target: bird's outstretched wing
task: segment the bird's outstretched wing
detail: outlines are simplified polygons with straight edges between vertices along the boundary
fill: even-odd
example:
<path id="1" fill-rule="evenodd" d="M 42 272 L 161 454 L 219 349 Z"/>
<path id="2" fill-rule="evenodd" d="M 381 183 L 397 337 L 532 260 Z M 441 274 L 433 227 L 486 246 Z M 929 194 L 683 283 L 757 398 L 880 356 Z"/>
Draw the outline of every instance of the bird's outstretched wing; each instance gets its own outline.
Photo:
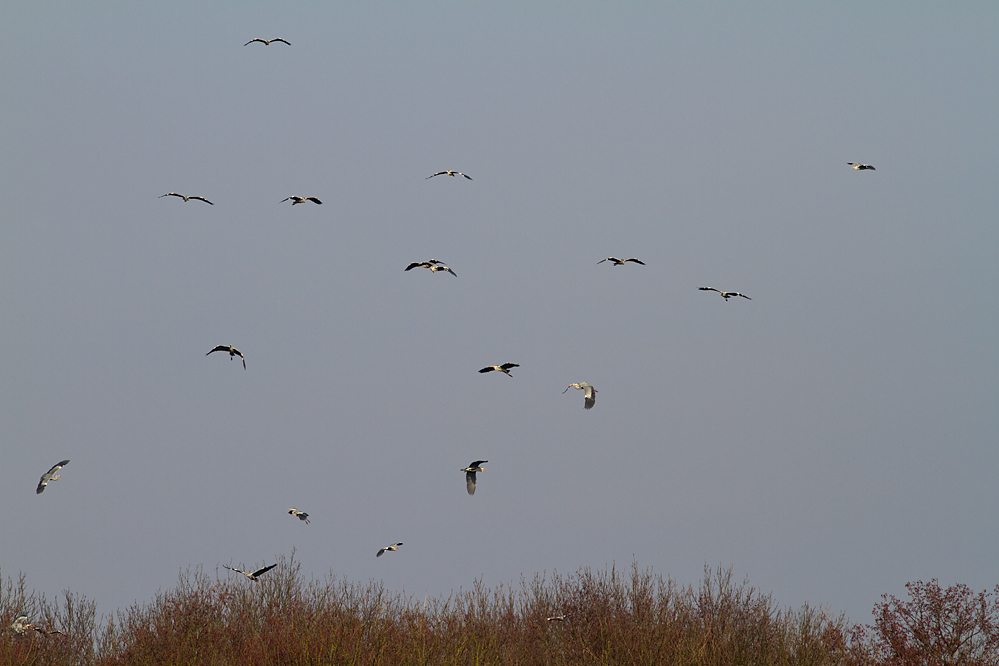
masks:
<path id="1" fill-rule="evenodd" d="M 466 471 L 466 490 L 469 495 L 474 495 L 476 487 L 476 472 L 470 471 Z M 477 465 L 472 465 L 472 467 L 477 467 Z"/>
<path id="2" fill-rule="evenodd" d="M 445 171 L 441 171 L 443 172 L 438 172 L 429 177 L 426 178 L 428 179 L 433 178 L 433 177 L 441 175 L 446 175 L 449 173 Z"/>
<path id="3" fill-rule="evenodd" d="M 285 43 L 285 44 L 290 46 L 291 45 L 290 42 L 289 42 L 284 39 L 280 38 L 276 38 L 270 41 L 275 41 Z"/>
<path id="4" fill-rule="evenodd" d="M 477 468 L 481 466 L 481 464 L 483 464 L 489 462 L 488 460 L 476 460 L 478 461 L 474 461 L 468 466 L 471 468 Z"/>
<path id="5" fill-rule="evenodd" d="M 267 45 L 266 41 L 260 38 L 256 38 L 251 40 L 245 44 L 243 45 L 245 46 L 255 42 L 259 42 L 263 43 Z"/>
<path id="6" fill-rule="evenodd" d="M 459 174 L 465 177 L 466 179 L 473 180 L 471 177 L 466 174 L 458 172 L 461 173 Z"/>
<path id="7" fill-rule="evenodd" d="M 633 262 L 641 265 L 645 265 L 645 263 L 636 258 L 629 258 L 624 261 L 626 262 Z"/>
<path id="8" fill-rule="evenodd" d="M 699 290 L 706 291 L 714 291 L 719 293 L 723 293 L 721 291 L 715 288 L 711 287 L 699 287 Z"/>
<path id="9" fill-rule="evenodd" d="M 617 258 L 613 257 L 608 257 L 597 262 L 598 264 L 607 261 L 617 262 L 619 261 Z"/>
<path id="10" fill-rule="evenodd" d="M 442 265 L 440 265 L 440 270 L 444 270 L 444 271 L 448 272 L 454 276 L 456 276 L 456 274 L 450 267 Z"/>
<path id="11" fill-rule="evenodd" d="M 752 300 L 752 299 L 744 294 L 738 292 L 734 292 L 730 295 L 737 296 L 744 298 L 748 300 Z"/>
<path id="12" fill-rule="evenodd" d="M 250 576 L 250 574 L 240 569 L 228 566 L 229 565 L 223 565 L 224 567 L 225 568 L 229 570 L 246 576 Z"/>
<path id="13" fill-rule="evenodd" d="M 211 353 L 223 351 L 228 353 L 230 350 L 229 346 L 221 345 L 219 345 L 206 354 L 206 356 L 211 354 Z"/>
<path id="14" fill-rule="evenodd" d="M 201 196 L 190 196 L 189 199 L 201 200 L 202 201 L 210 205 L 214 205 L 212 202 Z"/>
<path id="15" fill-rule="evenodd" d="M 272 569 L 276 567 L 277 563 L 271 565 L 263 567 L 257 570 L 250 575 L 255 578 Z"/>
<path id="16" fill-rule="evenodd" d="M 520 367 L 519 364 L 513 363 L 504 363 L 499 367 L 503 370 L 508 370 L 512 368 L 519 367 Z"/>
<path id="17" fill-rule="evenodd" d="M 496 366 L 488 366 L 478 371 L 480 372 L 478 373 L 486 373 L 491 372 L 496 370 Z"/>
<path id="18" fill-rule="evenodd" d="M 317 204 L 321 205 L 323 203 L 318 198 L 314 197 L 307 197 L 307 200 L 311 201 Z"/>
<path id="19" fill-rule="evenodd" d="M 157 198 L 161 198 L 169 196 L 173 196 L 181 198 L 185 200 L 186 201 L 188 197 L 184 195 L 174 192 L 170 192 L 159 197 Z"/>
<path id="20" fill-rule="evenodd" d="M 414 262 L 407 266 L 404 270 L 404 271 L 408 271 L 414 268 L 419 267 L 425 267 L 427 264 L 427 262 Z"/>
<path id="21" fill-rule="evenodd" d="M 68 459 L 59 462 L 55 465 L 47 472 L 41 476 L 39 483 L 36 489 L 36 494 L 41 494 L 47 485 L 54 477 L 56 472 L 70 462 Z"/>

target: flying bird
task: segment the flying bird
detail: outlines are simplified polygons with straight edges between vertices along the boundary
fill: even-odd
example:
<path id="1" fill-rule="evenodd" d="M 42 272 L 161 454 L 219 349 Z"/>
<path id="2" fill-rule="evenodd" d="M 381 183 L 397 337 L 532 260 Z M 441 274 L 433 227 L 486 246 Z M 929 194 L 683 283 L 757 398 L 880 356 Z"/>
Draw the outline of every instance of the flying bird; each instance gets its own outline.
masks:
<path id="1" fill-rule="evenodd" d="M 853 170 L 876 170 L 874 166 L 867 164 L 856 163 L 852 162 L 848 162 L 847 164 L 852 166 Z"/>
<path id="2" fill-rule="evenodd" d="M 291 46 L 290 42 L 287 41 L 281 38 L 276 38 L 267 40 L 260 38 L 256 38 L 252 40 L 243 45 L 245 46 L 255 42 L 260 42 L 265 44 L 265 46 L 269 46 L 270 43 L 275 42 L 281 42 L 285 44 Z"/>
<path id="3" fill-rule="evenodd" d="M 70 460 L 63 460 L 56 464 L 47 472 L 41 476 L 39 483 L 36 489 L 36 494 L 41 494 L 45 489 L 49 482 L 61 478 L 61 475 L 55 473 L 70 462 Z"/>
<path id="4" fill-rule="evenodd" d="M 169 196 L 173 196 L 181 198 L 186 202 L 193 199 L 202 201 L 210 205 L 214 205 L 212 202 L 201 196 L 185 195 L 173 192 L 172 192 L 159 196 L 158 198 L 161 198 Z"/>
<path id="5" fill-rule="evenodd" d="M 242 359 L 244 370 L 246 369 L 246 365 L 245 358 L 239 350 L 230 345 L 219 345 L 206 354 L 206 356 L 216 352 L 228 352 L 232 361 L 234 356 L 238 356 Z"/>
<path id="6" fill-rule="evenodd" d="M 700 287 L 699 290 L 706 291 L 714 291 L 719 293 L 727 302 L 729 298 L 737 296 L 744 298 L 748 300 L 752 300 L 751 298 L 739 292 L 729 291 L 722 291 L 712 287 Z"/>
<path id="7" fill-rule="evenodd" d="M 453 171 L 442 171 L 436 173 L 426 179 L 441 175 L 447 175 L 453 177 L 458 176 L 462 176 L 467 179 L 472 180 L 471 177 L 461 172 Z"/>
<path id="8" fill-rule="evenodd" d="M 292 200 L 292 206 L 299 204 L 305 203 L 307 201 L 311 201 L 317 204 L 321 205 L 322 201 L 315 197 L 310 197 L 290 196 L 280 202 Z"/>
<path id="9" fill-rule="evenodd" d="M 506 363 L 499 366 L 494 365 L 492 366 L 488 366 L 480 370 L 479 369 L 479 373 L 486 373 L 494 371 L 502 372 L 508 376 L 513 377 L 509 371 L 511 368 L 520 367 L 519 364 L 511 363 Z"/>
<path id="10" fill-rule="evenodd" d="M 258 580 L 259 576 L 263 574 L 277 566 L 277 563 L 263 567 L 251 573 L 242 570 L 237 568 L 230 567 L 227 565 L 223 565 L 226 569 L 243 575 L 254 581 Z"/>
<path id="11" fill-rule="evenodd" d="M 390 545 L 380 549 L 376 554 L 376 558 L 382 556 L 385 552 L 390 551 L 395 551 L 404 544 L 401 541 L 392 545 Z"/>
<path id="12" fill-rule="evenodd" d="M 609 257 L 596 263 L 602 263 L 606 261 L 612 261 L 614 266 L 623 266 L 627 262 L 634 262 L 641 265 L 645 265 L 645 263 L 636 258 L 621 259 L 614 257 Z"/>
<path id="13" fill-rule="evenodd" d="M 485 460 L 473 461 L 468 467 L 458 470 L 466 472 L 466 488 L 469 495 L 474 495 L 476 486 L 476 473 L 487 470 L 480 465 L 489 461 Z"/>
<path id="14" fill-rule="evenodd" d="M 14 620 L 11 625 L 11 630 L 18 635 L 23 635 L 29 630 L 35 630 L 36 632 L 47 636 L 55 634 L 66 635 L 61 630 L 46 630 L 32 623 L 28 622 L 28 615 L 21 612 Z"/>
<path id="15" fill-rule="evenodd" d="M 289 508 L 288 513 L 298 518 L 308 524 L 311 522 L 308 520 L 309 514 L 305 512 L 297 510 L 296 508 Z"/>
<path id="16" fill-rule="evenodd" d="M 407 266 L 403 271 L 408 271 L 414 268 L 419 267 L 427 268 L 434 273 L 442 271 L 448 272 L 455 276 L 457 275 L 452 269 L 441 262 L 433 259 L 425 262 L 414 262 Z"/>
<path id="17" fill-rule="evenodd" d="M 585 381 L 580 383 L 574 383 L 569 385 L 566 390 L 563 391 L 563 395 L 567 392 L 569 388 L 584 390 L 584 408 L 588 410 L 594 406 L 595 402 L 595 395 L 598 391 Z"/>
<path id="18" fill-rule="evenodd" d="M 547 622 L 569 622 L 569 617 L 565 614 L 561 614 L 563 615 L 559 615 L 546 618 Z"/>

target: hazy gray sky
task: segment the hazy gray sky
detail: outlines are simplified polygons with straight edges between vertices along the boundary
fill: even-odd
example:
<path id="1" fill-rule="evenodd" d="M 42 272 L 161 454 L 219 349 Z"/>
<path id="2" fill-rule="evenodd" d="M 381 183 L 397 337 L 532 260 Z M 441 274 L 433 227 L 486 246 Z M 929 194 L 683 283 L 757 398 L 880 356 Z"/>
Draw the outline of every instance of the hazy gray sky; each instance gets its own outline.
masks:
<path id="1" fill-rule="evenodd" d="M 259 566 L 295 549 L 306 573 L 381 580 L 392 590 L 440 596 L 481 579 L 490 586 L 545 572 L 637 563 L 685 584 L 699 581 L 704 564 L 729 566 L 783 605 L 817 604 L 865 622 L 879 597 L 919 578 L 991 589 L 999 577 L 999 346 L 997 175 L 999 171 L 999 7 L 993 3 L 309 3 L 7 3 L 0 6 L 0 452 L 0 570 L 53 597 L 68 588 L 98 602 L 101 613 L 149 600 L 188 567 Z M 476 459 L 490 460 L 471 498 L 459 469 Z M 34 492 L 39 475 L 64 457 L 72 461 L 43 495 Z M 448 262 L 458 277 L 403 267 L 432 257 Z M 246 354 L 248 370 L 206 351 L 231 343 Z M 582 380 L 600 390 L 595 408 L 584 412 L 581 392 L 562 389 Z M 521 364 L 512 378 L 476 370 L 509 361 Z M 647 266 L 596 264 L 609 255 L 641 258 Z M 745 292 L 751 301 L 697 291 L 704 285 Z M 170 191 L 206 196 L 215 206 L 158 196 Z M 324 205 L 278 203 L 289 195 L 318 196 Z M 444 169 L 462 170 L 475 180 L 426 176 Z M 285 513 L 292 505 L 312 514 L 307 526 Z M 288 39 L 284 44 L 242 46 L 254 37 Z M 398 540 L 401 550 L 376 560 L 377 549 Z M 853 172 L 847 161 L 872 163 L 877 171 Z"/>

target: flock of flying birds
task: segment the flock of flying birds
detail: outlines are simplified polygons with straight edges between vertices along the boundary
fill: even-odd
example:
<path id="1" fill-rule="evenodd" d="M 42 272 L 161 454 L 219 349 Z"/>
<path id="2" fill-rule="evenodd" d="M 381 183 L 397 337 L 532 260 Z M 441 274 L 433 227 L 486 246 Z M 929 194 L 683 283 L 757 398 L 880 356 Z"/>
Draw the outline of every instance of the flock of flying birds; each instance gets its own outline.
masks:
<path id="1" fill-rule="evenodd" d="M 477 480 L 476 474 L 487 469 L 481 465 L 488 460 L 476 460 L 458 471 L 465 472 L 467 493 L 474 496 Z M 16 634 L 21 635 L 32 629 L 43 635 L 62 634 L 61 630 L 48 631 L 28 622 L 28 615 L 19 614 L 11 627 Z M 439 260 L 431 259 L 427 261 L 410 263 L 403 271 L 409 271 L 415 268 L 426 268 L 433 273 L 446 272 L 457 278 L 456 272 Z M 597 390 L 587 382 L 571 383 L 563 392 L 564 395 L 570 388 L 584 391 L 584 409 L 588 410 L 594 407 Z M 42 475 L 36 490 L 36 494 L 41 494 L 49 483 L 62 477 L 57 472 L 71 461 L 63 459 Z M 226 569 L 244 576 L 255 582 L 262 575 L 278 565 L 272 564 L 250 572 L 224 565 Z M 227 352 L 231 359 L 240 356 L 245 371 L 246 360 L 242 352 L 231 345 L 218 345 L 205 355 L 210 355 L 215 352 Z M 726 291 L 709 286 L 698 288 L 702 291 L 713 291 L 719 293 L 726 302 L 735 297 L 752 300 L 748 295 L 735 291 Z M 501 365 L 492 365 L 482 368 L 479 373 L 499 372 L 511 377 L 510 369 L 520 367 L 517 363 L 505 363 Z M 633 257 L 624 259 L 611 256 L 597 262 L 597 264 L 609 261 L 614 266 L 623 266 L 630 262 L 645 266 L 645 262 Z M 323 202 L 316 197 L 289 196 L 280 202 L 292 201 L 292 206 L 309 202 L 319 205 Z M 176 197 L 188 202 L 195 199 L 214 206 L 206 197 L 170 192 L 159 197 Z M 258 38 L 248 41 L 244 46 L 257 42 L 268 46 L 275 41 L 291 46 L 290 42 L 278 37 L 268 40 Z M 469 176 L 459 171 L 445 170 L 433 174 L 425 179 L 443 175 L 454 177 L 461 176 L 469 180 L 474 180 Z M 291 507 L 287 513 L 309 525 L 309 514 Z M 404 543 L 398 542 L 379 549 L 375 557 L 381 557 L 384 553 L 397 551 Z M 855 170 L 875 170 L 875 166 L 861 163 L 847 162 Z M 568 621 L 566 614 L 547 618 L 548 621 Z"/>

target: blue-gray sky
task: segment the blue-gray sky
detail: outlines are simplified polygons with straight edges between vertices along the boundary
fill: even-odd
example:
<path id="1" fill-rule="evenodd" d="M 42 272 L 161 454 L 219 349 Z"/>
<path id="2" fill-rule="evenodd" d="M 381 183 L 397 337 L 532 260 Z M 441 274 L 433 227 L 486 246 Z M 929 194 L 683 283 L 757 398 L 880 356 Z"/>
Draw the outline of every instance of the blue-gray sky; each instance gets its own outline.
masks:
<path id="1" fill-rule="evenodd" d="M 699 580 L 704 564 L 729 566 L 783 605 L 820 604 L 865 622 L 878 598 L 918 579 L 992 587 L 999 577 L 999 350 L 997 175 L 999 168 L 999 9 L 994 3 L 231 3 L 19 3 L 0 6 L 0 504 L 0 569 L 51 597 L 68 588 L 98 602 L 101 613 L 151 599 L 188 567 L 269 563 L 294 548 L 306 574 L 382 580 L 390 590 L 443 596 L 481 577 L 488 586 L 542 573 L 635 562 L 686 584 Z M 64 457 L 73 461 L 41 497 L 33 491 L 41 473 Z M 474 497 L 466 496 L 461 466 L 489 459 Z M 447 261 L 459 277 L 402 268 L 430 257 Z M 582 394 L 562 389 L 582 380 L 600 390 L 595 409 L 584 412 Z M 229 343 L 244 351 L 249 369 L 205 352 Z M 507 361 L 520 363 L 512 378 L 475 371 Z M 704 285 L 744 292 L 754 299 L 725 302 Z M 647 266 L 596 264 L 609 255 L 642 258 Z M 206 196 L 215 206 L 158 196 L 171 191 Z M 289 195 L 318 196 L 323 206 L 278 203 Z M 425 178 L 445 168 L 463 171 L 475 179 Z M 254 37 L 284 37 L 291 45 L 242 44 Z M 292 505 L 312 514 L 308 527 L 285 513 Z M 406 546 L 376 561 L 375 550 L 398 540 Z M 853 172 L 847 161 L 872 163 L 877 171 Z"/>

